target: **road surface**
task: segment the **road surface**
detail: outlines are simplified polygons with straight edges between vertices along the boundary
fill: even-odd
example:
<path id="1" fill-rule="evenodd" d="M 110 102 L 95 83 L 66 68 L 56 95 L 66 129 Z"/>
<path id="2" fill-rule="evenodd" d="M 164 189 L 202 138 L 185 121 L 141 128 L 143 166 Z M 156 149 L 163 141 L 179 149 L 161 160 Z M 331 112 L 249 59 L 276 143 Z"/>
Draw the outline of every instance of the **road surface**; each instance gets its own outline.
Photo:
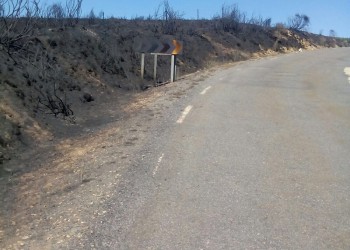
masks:
<path id="1" fill-rule="evenodd" d="M 189 91 L 164 113 L 153 133 L 137 156 L 141 156 L 124 176 L 122 182 L 108 206 L 108 214 L 95 223 L 88 240 L 90 246 L 102 249 L 350 249 L 350 83 L 345 68 L 350 67 L 350 49 L 325 49 L 244 62 L 232 67 L 220 70 Z"/>

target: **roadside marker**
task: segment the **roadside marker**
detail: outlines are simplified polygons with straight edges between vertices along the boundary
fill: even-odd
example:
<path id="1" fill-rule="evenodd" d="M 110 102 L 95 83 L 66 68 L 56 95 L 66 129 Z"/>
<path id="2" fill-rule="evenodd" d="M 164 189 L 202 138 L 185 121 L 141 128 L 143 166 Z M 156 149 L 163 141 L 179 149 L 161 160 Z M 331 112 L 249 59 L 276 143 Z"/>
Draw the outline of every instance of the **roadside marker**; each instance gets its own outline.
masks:
<path id="1" fill-rule="evenodd" d="M 188 105 L 190 106 L 187 106 L 185 110 L 183 112 L 181 116 L 177 121 L 178 124 L 184 123 L 183 122 L 188 114 L 189 114 L 193 107 L 194 106 Z"/>
<path id="2" fill-rule="evenodd" d="M 141 53 L 151 53 L 155 54 L 172 55 L 177 55 L 182 54 L 183 48 L 183 44 L 181 41 L 175 40 L 165 40 L 161 41 L 153 39 L 146 39 L 148 40 L 143 40 L 136 42 L 135 41 L 134 50 Z"/>

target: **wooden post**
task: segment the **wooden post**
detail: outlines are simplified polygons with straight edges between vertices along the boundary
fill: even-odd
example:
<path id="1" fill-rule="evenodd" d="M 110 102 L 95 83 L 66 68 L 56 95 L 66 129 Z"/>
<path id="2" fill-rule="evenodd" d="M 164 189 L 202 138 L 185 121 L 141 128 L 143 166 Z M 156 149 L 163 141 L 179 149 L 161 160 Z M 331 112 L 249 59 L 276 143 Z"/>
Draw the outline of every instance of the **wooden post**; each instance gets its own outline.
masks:
<path id="1" fill-rule="evenodd" d="M 141 78 L 144 79 L 144 75 L 145 65 L 145 53 L 142 53 L 141 56 Z"/>
<path id="2" fill-rule="evenodd" d="M 155 54 L 154 55 L 154 74 L 153 77 L 156 84 L 157 82 L 157 56 L 159 55 Z"/>
<path id="3" fill-rule="evenodd" d="M 174 71 L 175 73 L 175 55 L 171 55 L 171 77 L 170 82 L 174 82 L 174 78 L 175 74 Z"/>

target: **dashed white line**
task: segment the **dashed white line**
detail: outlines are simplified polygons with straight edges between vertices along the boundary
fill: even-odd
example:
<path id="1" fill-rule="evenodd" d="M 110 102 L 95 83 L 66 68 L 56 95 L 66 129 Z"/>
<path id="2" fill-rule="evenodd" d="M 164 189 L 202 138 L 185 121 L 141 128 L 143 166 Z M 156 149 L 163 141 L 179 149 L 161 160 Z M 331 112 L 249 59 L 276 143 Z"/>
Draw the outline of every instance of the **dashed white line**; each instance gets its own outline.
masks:
<path id="1" fill-rule="evenodd" d="M 344 72 L 346 76 L 347 74 L 349 82 L 350 84 L 350 67 L 346 67 L 345 69 L 344 67 Z"/>
<path id="2" fill-rule="evenodd" d="M 204 95 L 213 87 L 210 86 L 206 88 L 199 94 Z"/>
<path id="3" fill-rule="evenodd" d="M 154 169 L 153 174 L 153 176 L 155 176 L 159 168 L 164 156 L 164 152 L 159 158 L 156 166 Z"/>
<path id="4" fill-rule="evenodd" d="M 187 106 L 180 117 L 177 121 L 178 124 L 184 123 L 183 122 L 188 114 L 189 114 L 193 107 L 194 106 L 188 105 L 190 106 Z"/>

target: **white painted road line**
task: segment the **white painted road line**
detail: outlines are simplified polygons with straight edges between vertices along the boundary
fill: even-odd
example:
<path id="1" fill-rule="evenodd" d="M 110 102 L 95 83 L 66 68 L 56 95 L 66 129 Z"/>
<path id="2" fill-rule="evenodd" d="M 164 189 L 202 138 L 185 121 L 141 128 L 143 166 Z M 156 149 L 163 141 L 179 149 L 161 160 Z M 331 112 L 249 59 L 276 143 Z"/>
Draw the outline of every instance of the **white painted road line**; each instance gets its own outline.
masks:
<path id="1" fill-rule="evenodd" d="M 350 82 L 350 67 L 346 67 L 345 69 L 344 67 L 344 73 L 348 76 L 349 84 Z"/>
<path id="2" fill-rule="evenodd" d="M 177 121 L 178 124 L 184 123 L 183 122 L 188 114 L 189 114 L 193 107 L 194 106 L 188 105 L 190 106 L 187 106 L 185 110 L 183 112 L 181 116 Z"/>
<path id="3" fill-rule="evenodd" d="M 199 94 L 204 95 L 213 87 L 210 86 L 206 88 Z"/>
<path id="4" fill-rule="evenodd" d="M 164 156 L 164 152 L 161 156 L 162 157 L 159 157 L 157 164 L 153 172 L 153 176 L 155 176 L 159 168 Z"/>

